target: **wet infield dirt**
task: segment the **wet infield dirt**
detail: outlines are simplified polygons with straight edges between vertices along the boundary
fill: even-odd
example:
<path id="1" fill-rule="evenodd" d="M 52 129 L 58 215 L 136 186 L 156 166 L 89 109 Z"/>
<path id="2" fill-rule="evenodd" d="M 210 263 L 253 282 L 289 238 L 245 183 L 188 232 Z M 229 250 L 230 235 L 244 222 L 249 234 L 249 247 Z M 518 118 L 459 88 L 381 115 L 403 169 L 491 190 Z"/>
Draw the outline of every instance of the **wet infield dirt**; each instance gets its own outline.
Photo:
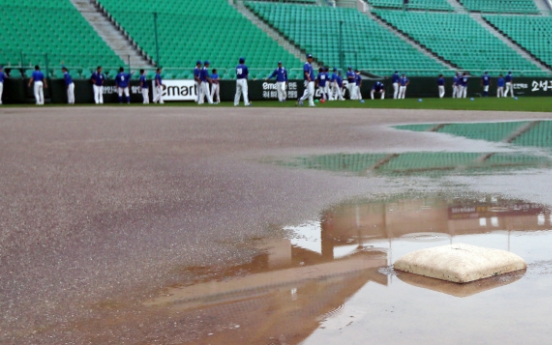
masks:
<path id="1" fill-rule="evenodd" d="M 470 343 L 493 344 L 545 344 L 552 334 L 549 328 L 552 280 L 550 168 L 546 167 L 472 172 L 456 171 L 435 176 L 363 174 L 288 167 L 277 162 L 297 157 L 340 153 L 463 152 L 510 152 L 511 146 L 443 134 L 397 130 L 390 126 L 409 123 L 551 119 L 550 114 L 419 110 L 200 108 L 77 107 L 73 108 L 0 108 L 0 344 L 357 344 Z M 388 267 L 402 252 L 459 241 L 513 251 L 528 262 L 528 271 L 480 283 L 467 289 L 399 274 Z M 550 155 L 547 150 L 538 150 L 543 157 Z"/>

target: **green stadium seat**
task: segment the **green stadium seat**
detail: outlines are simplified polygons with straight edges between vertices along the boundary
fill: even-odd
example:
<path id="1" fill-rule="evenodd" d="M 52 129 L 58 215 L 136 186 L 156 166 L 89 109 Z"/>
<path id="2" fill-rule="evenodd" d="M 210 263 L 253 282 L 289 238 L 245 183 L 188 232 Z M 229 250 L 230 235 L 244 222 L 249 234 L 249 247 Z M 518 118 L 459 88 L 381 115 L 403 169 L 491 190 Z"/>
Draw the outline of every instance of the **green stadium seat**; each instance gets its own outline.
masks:
<path id="1" fill-rule="evenodd" d="M 515 13 L 538 14 L 540 13 L 534 1 L 535 0 L 502 0 L 498 1 L 494 0 L 458 0 L 470 11 L 474 11 L 490 13 Z"/>
<path id="2" fill-rule="evenodd" d="M 373 7 L 394 8 L 399 9 L 404 8 L 422 10 L 431 10 L 452 11 L 454 10 L 447 0 L 410 0 L 407 6 L 404 6 L 404 0 L 367 0 Z"/>

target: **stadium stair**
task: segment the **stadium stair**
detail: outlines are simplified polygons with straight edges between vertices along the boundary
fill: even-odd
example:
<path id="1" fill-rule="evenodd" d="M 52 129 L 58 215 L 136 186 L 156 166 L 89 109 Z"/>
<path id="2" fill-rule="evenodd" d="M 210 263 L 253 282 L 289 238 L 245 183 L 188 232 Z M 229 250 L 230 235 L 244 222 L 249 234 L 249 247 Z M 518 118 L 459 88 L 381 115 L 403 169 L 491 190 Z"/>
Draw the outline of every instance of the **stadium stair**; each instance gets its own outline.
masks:
<path id="1" fill-rule="evenodd" d="M 498 1 L 488 0 L 458 0 L 463 6 L 471 12 L 494 13 L 508 13 L 531 14 L 540 14 L 540 10 L 536 5 L 534 0 L 502 0 Z"/>

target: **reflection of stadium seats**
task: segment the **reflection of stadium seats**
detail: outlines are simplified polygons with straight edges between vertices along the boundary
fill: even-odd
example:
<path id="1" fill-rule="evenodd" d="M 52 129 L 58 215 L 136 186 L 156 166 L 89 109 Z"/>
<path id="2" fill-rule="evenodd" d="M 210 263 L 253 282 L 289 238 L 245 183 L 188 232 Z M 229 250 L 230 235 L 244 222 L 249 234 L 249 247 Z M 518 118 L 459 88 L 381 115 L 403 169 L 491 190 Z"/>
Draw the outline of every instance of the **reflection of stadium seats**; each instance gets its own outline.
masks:
<path id="1" fill-rule="evenodd" d="M 393 127 L 400 130 L 421 131 L 427 131 L 432 128 L 436 126 L 435 124 L 411 124 L 407 125 L 403 125 L 395 126 Z"/>
<path id="2" fill-rule="evenodd" d="M 254 68 L 275 68 L 277 61 L 281 60 L 288 69 L 302 67 L 301 61 L 288 52 L 276 42 L 237 11 L 225 0 L 209 0 L 209 6 L 202 1 L 192 0 L 181 0 L 177 1 L 167 0 L 145 1 L 123 0 L 98 0 L 104 8 L 148 55 L 156 59 L 156 45 L 154 31 L 154 12 L 157 12 L 160 64 L 168 68 L 190 66 L 191 70 L 198 59 L 209 60 L 213 68 L 219 68 L 219 73 L 225 73 L 220 69 L 236 67 L 239 56 L 244 56 L 252 72 Z"/>
<path id="3" fill-rule="evenodd" d="M 341 48 L 346 51 L 344 55 L 344 64 L 370 70 L 377 74 L 391 74 L 394 69 L 413 71 L 409 75 L 435 75 L 436 71 L 448 69 L 437 61 L 423 54 L 383 27 L 355 9 L 347 8 L 333 8 L 325 6 L 310 6 L 287 4 L 278 4 L 254 2 L 246 2 L 247 6 L 267 23 L 276 29 L 291 41 L 310 53 L 329 66 L 340 66 L 340 58 L 339 53 Z M 434 71 L 422 71 L 415 73 L 412 69 L 429 70 Z M 342 29 L 342 41 L 339 35 Z M 320 25 L 326 22 L 330 25 Z M 341 27 L 340 22 L 344 23 Z"/>
<path id="4" fill-rule="evenodd" d="M 386 157 L 386 154 L 343 154 L 340 153 L 334 154 L 298 158 L 295 162 L 288 164 L 291 166 L 296 166 L 310 169 L 314 169 L 336 171 L 343 171 L 362 172 L 367 170 Z"/>
<path id="5" fill-rule="evenodd" d="M 0 40 L 2 48 L 2 63 L 9 65 L 15 65 L 32 66 L 36 64 L 58 68 L 63 64 L 70 67 L 89 67 L 101 64 L 117 67 L 124 64 L 119 57 L 112 51 L 76 9 L 69 0 L 43 0 L 39 2 L 31 0 L 0 0 L 0 5 L 2 9 L 2 18 L 0 25 L 2 33 Z"/>
<path id="6" fill-rule="evenodd" d="M 429 12 L 378 10 L 374 13 L 421 44 L 440 56 L 465 70 L 469 70 L 473 72 L 485 70 L 506 71 L 514 67 L 518 74 L 537 76 L 547 74 L 537 67 L 516 52 L 480 25 L 467 14 L 436 12 Z"/>
<path id="7" fill-rule="evenodd" d="M 468 10 L 473 11 L 487 12 L 508 13 L 531 13 L 538 14 L 539 11 L 534 2 L 534 0 L 502 0 L 498 1 L 488 0 L 459 0 Z"/>
<path id="8" fill-rule="evenodd" d="M 545 63 L 552 66 L 552 51 L 550 48 L 550 43 L 552 40 L 552 17 L 536 16 L 509 16 L 487 15 L 483 17 L 494 26 Z"/>
<path id="9" fill-rule="evenodd" d="M 519 121 L 517 122 L 480 123 L 461 123 L 449 124 L 444 126 L 437 131 L 440 133 L 445 133 L 477 140 L 484 140 L 488 141 L 499 142 L 503 140 L 513 133 L 515 130 L 528 123 L 524 121 Z"/>
<path id="10" fill-rule="evenodd" d="M 408 4 L 408 9 L 415 9 L 436 10 L 453 11 L 452 7 L 447 0 L 410 0 Z M 376 7 L 397 8 L 403 8 L 404 0 L 367 0 L 371 5 Z"/>
<path id="11" fill-rule="evenodd" d="M 529 130 L 521 135 L 515 139 L 512 143 L 516 145 L 525 146 L 548 147 L 548 148 L 552 147 L 552 121 L 541 121 Z"/>

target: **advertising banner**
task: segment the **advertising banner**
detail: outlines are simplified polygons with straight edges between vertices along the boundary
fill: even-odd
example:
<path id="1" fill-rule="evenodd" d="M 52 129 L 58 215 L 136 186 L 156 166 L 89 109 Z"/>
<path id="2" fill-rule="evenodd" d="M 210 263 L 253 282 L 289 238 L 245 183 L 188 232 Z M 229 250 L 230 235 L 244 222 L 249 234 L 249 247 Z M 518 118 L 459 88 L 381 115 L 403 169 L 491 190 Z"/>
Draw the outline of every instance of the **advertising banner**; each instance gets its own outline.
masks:
<path id="1" fill-rule="evenodd" d="M 197 98 L 197 94 L 198 90 L 194 80 L 162 80 L 165 87 L 163 91 L 163 101 L 193 101 Z M 154 99 L 157 94 L 157 88 L 152 88 L 153 94 Z"/>

